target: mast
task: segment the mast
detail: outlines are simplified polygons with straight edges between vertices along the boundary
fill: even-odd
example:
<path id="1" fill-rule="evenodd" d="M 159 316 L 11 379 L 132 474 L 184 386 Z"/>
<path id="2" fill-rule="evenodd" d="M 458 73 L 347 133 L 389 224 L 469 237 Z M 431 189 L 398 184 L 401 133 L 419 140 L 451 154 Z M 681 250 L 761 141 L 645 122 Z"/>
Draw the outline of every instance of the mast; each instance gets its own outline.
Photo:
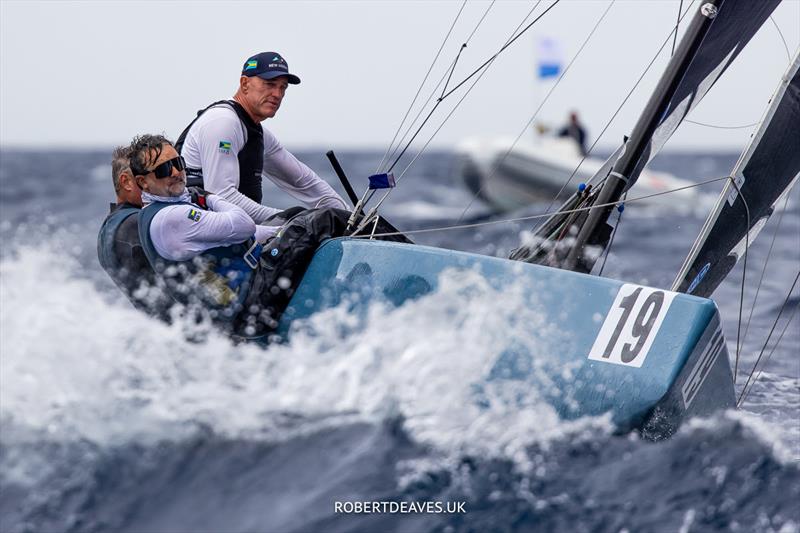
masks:
<path id="1" fill-rule="evenodd" d="M 655 130 L 667 116 L 672 99 L 702 42 L 717 16 L 719 8 L 725 0 L 709 0 L 700 6 L 649 101 L 633 130 L 622 154 L 613 166 L 594 203 L 600 205 L 618 202 L 622 195 L 636 180 L 643 167 L 646 160 L 640 164 Z M 585 246 L 609 217 L 614 207 L 610 205 L 604 207 L 595 207 L 591 209 L 585 222 L 582 226 L 569 253 L 561 266 L 566 269 L 573 270 L 579 261 L 583 259 Z"/>

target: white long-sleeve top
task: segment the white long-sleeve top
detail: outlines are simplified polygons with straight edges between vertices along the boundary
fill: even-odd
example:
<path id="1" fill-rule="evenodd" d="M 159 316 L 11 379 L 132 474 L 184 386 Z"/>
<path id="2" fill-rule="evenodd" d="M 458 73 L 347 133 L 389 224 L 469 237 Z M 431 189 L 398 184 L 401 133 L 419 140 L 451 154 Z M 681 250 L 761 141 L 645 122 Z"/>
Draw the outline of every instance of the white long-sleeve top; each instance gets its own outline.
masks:
<path id="1" fill-rule="evenodd" d="M 185 261 L 194 257 L 208 249 L 240 243 L 254 236 L 257 241 L 264 242 L 280 230 L 280 226 L 268 226 L 256 225 L 244 210 L 216 195 L 208 195 L 207 200 L 208 210 L 203 210 L 198 206 L 181 203 L 163 208 L 154 216 L 150 226 L 150 235 L 156 250 L 162 257 L 175 261 Z M 143 193 L 142 198 L 145 205 L 157 201 L 188 201 L 188 194 L 178 198 L 168 199 Z"/>
<path id="2" fill-rule="evenodd" d="M 189 168 L 201 168 L 203 175 L 203 188 L 242 208 L 256 223 L 260 223 L 281 210 L 257 203 L 238 191 L 240 179 L 238 157 L 247 140 L 247 133 L 233 109 L 226 104 L 210 108 L 201 115 L 188 131 L 181 152 Z M 264 142 L 264 154 L 262 176 L 271 180 L 279 187 L 309 207 L 331 207 L 347 209 L 345 202 L 325 181 L 283 147 L 272 133 L 262 126 Z"/>

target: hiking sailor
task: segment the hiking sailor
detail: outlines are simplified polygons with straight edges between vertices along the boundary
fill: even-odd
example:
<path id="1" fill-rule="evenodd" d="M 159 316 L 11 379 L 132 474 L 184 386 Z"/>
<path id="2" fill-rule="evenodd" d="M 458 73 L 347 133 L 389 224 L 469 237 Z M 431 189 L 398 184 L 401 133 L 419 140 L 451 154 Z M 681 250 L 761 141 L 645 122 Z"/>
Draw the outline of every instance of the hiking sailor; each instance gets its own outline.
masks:
<path id="1" fill-rule="evenodd" d="M 344 233 L 349 212 L 331 208 L 306 210 L 284 227 L 256 225 L 244 210 L 218 196 L 199 189 L 194 194 L 187 190 L 183 159 L 167 139 L 159 135 L 143 135 L 134 139 L 130 148 L 130 166 L 137 183 L 142 190 L 143 209 L 139 218 L 139 235 L 145 253 L 160 283 L 176 302 L 210 320 L 235 338 L 262 339 L 272 332 L 320 243 L 324 240 Z M 270 254 L 261 255 L 262 244 L 269 240 Z"/>
<path id="2" fill-rule="evenodd" d="M 129 165 L 129 147 L 117 147 L 112 154 L 112 180 L 116 195 L 116 203 L 111 203 L 111 211 L 104 221 L 98 234 L 97 247 L 98 258 L 102 267 L 137 309 L 166 318 L 165 310 L 169 307 L 166 295 L 157 288 L 154 272 L 143 251 L 138 232 L 138 218 L 142 206 L 141 191 L 137 185 Z"/>
<path id="3" fill-rule="evenodd" d="M 348 209 L 343 200 L 325 181 L 283 147 L 272 133 L 259 123 L 274 116 L 280 106 L 289 84 L 299 84 L 301 79 L 289 72 L 287 63 L 279 53 L 263 52 L 250 57 L 243 66 L 238 89 L 232 100 L 218 101 L 199 111 L 197 116 L 181 134 L 175 146 L 187 163 L 188 185 L 200 187 L 243 209 L 257 224 L 263 223 L 279 214 L 280 210 L 262 204 L 262 176 L 269 178 L 279 187 L 309 207 L 330 207 Z"/>

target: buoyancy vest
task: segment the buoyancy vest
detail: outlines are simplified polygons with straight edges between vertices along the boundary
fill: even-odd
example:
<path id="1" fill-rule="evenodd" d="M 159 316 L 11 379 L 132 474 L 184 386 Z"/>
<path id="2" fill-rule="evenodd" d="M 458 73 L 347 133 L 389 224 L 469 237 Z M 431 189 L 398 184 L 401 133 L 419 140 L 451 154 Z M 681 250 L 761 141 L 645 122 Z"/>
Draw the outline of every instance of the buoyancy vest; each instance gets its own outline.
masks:
<path id="1" fill-rule="evenodd" d="M 156 297 L 152 294 L 141 298 L 134 297 L 134 292 L 142 286 L 143 282 L 153 287 L 155 278 L 154 273 L 147 259 L 139 237 L 138 220 L 141 208 L 128 202 L 117 205 L 112 204 L 112 211 L 105 219 L 98 234 L 97 251 L 99 262 L 114 282 L 137 308 L 150 312 L 154 311 L 148 302 L 155 304 Z"/>
<path id="2" fill-rule="evenodd" d="M 262 177 L 264 150 L 263 130 L 260 124 L 254 121 L 240 104 L 234 100 L 223 100 L 212 103 L 204 109 L 197 112 L 197 116 L 183 131 L 174 146 L 180 154 L 189 130 L 202 115 L 211 108 L 224 105 L 233 109 L 247 133 L 246 143 L 237 155 L 239 166 L 239 192 L 256 202 L 261 204 L 262 196 Z M 187 186 L 197 186 L 203 188 L 203 168 L 187 168 Z"/>
<path id="3" fill-rule="evenodd" d="M 186 205 L 201 209 L 196 205 L 185 202 L 174 203 L 154 202 L 144 208 L 139 217 L 139 238 L 148 261 L 172 298 L 178 303 L 193 308 L 207 311 L 212 321 L 241 337 L 249 337 L 245 327 L 246 318 L 244 313 L 252 282 L 254 269 L 258 267 L 262 246 L 251 239 L 240 244 L 212 248 L 189 260 L 175 261 L 164 258 L 156 250 L 149 231 L 154 217 L 161 210 L 169 206 Z"/>

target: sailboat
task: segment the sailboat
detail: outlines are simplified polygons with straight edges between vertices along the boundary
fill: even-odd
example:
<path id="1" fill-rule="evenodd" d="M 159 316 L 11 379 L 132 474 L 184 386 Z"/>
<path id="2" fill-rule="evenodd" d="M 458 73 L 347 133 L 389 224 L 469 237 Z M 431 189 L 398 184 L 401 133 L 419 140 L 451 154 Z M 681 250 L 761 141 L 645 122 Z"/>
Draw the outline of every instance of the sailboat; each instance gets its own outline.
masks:
<path id="1" fill-rule="evenodd" d="M 741 256 L 770 213 L 771 207 L 797 180 L 800 169 L 800 80 L 797 54 L 782 80 L 758 129 L 735 168 L 719 201 L 670 291 L 591 275 L 598 256 L 608 245 L 611 232 L 610 215 L 650 161 L 770 15 L 780 0 L 709 0 L 701 4 L 628 139 L 590 180 L 586 188 L 573 194 L 535 233 L 537 239 L 514 250 L 509 260 L 416 245 L 354 237 L 331 239 L 320 245 L 280 321 L 277 333 L 287 338 L 303 319 L 338 305 L 347 305 L 355 312 L 377 301 L 398 306 L 436 291 L 444 280 L 477 272 L 496 290 L 508 290 L 541 319 L 534 325 L 518 324 L 508 329 L 504 345 L 485 354 L 485 374 L 482 382 L 474 384 L 478 404 L 483 387 L 506 384 L 541 389 L 541 396 L 565 419 L 608 414 L 620 430 L 637 429 L 650 438 L 669 437 L 686 418 L 735 406 L 734 380 L 717 305 L 708 297 Z M 369 228 L 374 209 L 363 215 L 358 228 Z M 558 332 L 554 338 L 543 337 L 547 332 Z M 447 354 L 457 366 L 457 355 Z"/>

